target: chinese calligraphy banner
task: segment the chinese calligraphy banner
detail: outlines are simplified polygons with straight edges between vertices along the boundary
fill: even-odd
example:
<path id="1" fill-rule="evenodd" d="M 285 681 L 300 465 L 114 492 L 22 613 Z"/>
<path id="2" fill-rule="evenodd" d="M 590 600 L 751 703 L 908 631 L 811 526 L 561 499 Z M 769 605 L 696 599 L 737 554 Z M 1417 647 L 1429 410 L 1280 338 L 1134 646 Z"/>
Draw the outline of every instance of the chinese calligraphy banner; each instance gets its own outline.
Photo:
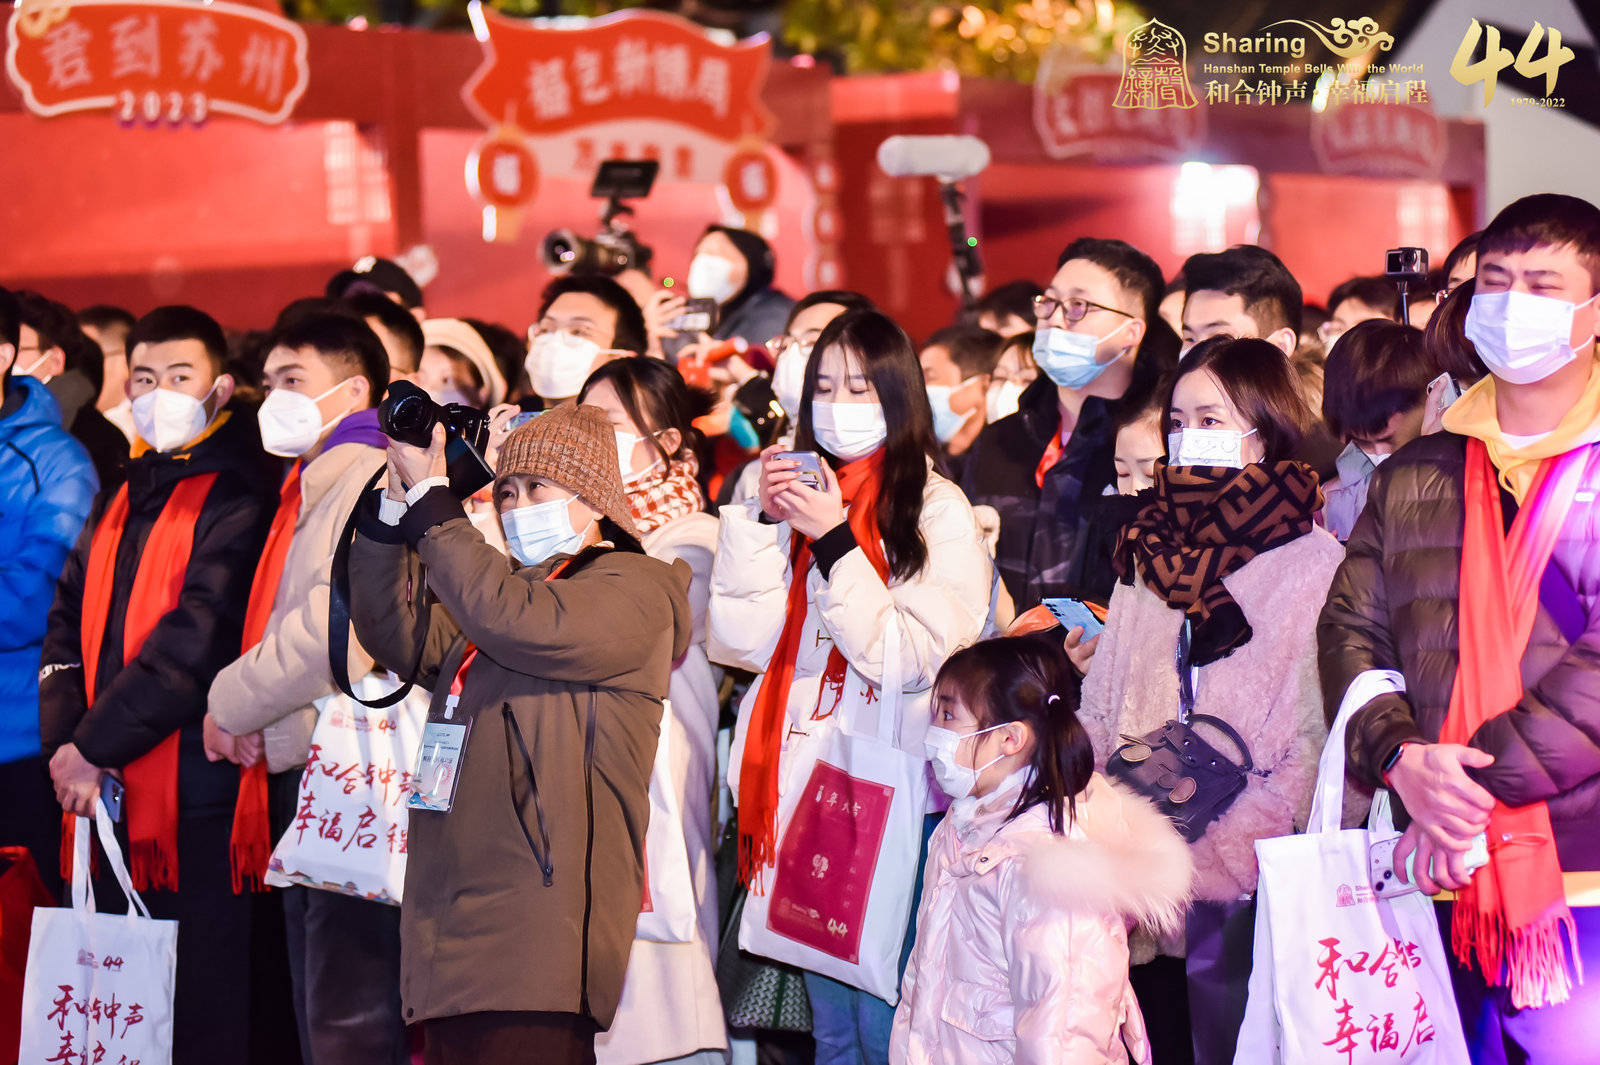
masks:
<path id="1" fill-rule="evenodd" d="M 275 886 L 302 885 L 395 905 L 401 902 L 405 875 L 409 825 L 407 801 L 411 793 L 429 699 L 427 692 L 417 689 L 395 706 L 374 709 L 338 693 L 317 702 L 318 718 L 306 767 L 300 782 L 295 818 L 274 850 L 265 880 Z M 363 699 L 376 702 L 401 686 L 391 677 L 369 675 L 356 681 L 353 690 Z"/>
<path id="2" fill-rule="evenodd" d="M 91 832 L 89 818 L 76 819 L 71 908 L 38 908 L 34 912 L 23 1000 L 19 1065 L 101 1062 L 111 1065 L 165 1065 L 171 1061 L 177 921 L 152 920 L 131 882 L 105 806 L 97 802 L 95 825 L 106 860 L 131 902 L 128 914 L 97 913 L 88 873 Z"/>
<path id="3" fill-rule="evenodd" d="M 203 3 L 186 0 L 34 0 L 17 5 L 7 27 L 6 71 L 32 113 L 45 117 L 84 111 L 112 111 L 121 123 L 199 124 L 212 114 L 225 114 L 270 124 L 285 121 L 308 84 L 307 45 L 303 31 L 293 22 L 254 6 L 222 0 Z"/>
<path id="4" fill-rule="evenodd" d="M 1147 105 L 1118 102 L 1128 95 L 1127 78 L 1109 70 L 1062 61 L 1047 54 L 1034 89 L 1034 127 L 1048 156 L 1058 159 L 1084 158 L 1108 164 L 1177 160 L 1193 152 L 1205 138 L 1207 109 L 1189 94 L 1187 104 Z"/>

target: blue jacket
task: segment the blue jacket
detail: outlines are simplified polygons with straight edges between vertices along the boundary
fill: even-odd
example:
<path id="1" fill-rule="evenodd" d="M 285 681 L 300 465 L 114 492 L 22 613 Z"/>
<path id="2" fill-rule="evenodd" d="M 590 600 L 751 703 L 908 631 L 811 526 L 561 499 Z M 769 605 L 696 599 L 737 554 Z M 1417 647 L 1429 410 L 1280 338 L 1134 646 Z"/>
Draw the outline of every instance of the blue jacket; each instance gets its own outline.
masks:
<path id="1" fill-rule="evenodd" d="M 38 683 L 42 644 L 58 577 L 89 514 L 99 486 L 88 452 L 62 427 L 60 409 L 45 387 L 32 379 L 14 375 L 6 381 L 6 400 L 0 408 L 0 530 L 4 530 L 4 547 L 0 551 L 0 764 L 40 754 Z"/>

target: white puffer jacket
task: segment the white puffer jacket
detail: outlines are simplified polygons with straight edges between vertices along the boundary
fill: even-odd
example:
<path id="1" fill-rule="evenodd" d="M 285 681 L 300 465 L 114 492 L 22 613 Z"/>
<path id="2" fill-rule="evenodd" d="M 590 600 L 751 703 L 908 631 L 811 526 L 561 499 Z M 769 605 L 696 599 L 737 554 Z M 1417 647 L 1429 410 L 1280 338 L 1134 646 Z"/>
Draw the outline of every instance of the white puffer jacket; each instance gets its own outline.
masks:
<path id="1" fill-rule="evenodd" d="M 901 667 L 902 719 L 897 730 L 899 748 L 920 757 L 929 720 L 927 693 L 946 657 L 981 637 L 990 609 L 993 566 L 964 493 L 952 483 L 930 470 L 918 524 L 928 548 L 927 564 L 911 580 L 883 582 L 859 546 L 837 561 L 827 579 L 814 564 L 808 577 L 807 613 L 788 699 L 788 725 L 802 734 L 849 720 L 855 732 L 870 732 L 880 708 L 888 627 L 898 628 Z M 764 675 L 784 626 L 790 574 L 790 527 L 760 522 L 759 502 L 723 507 L 709 606 L 708 651 L 712 661 Z M 836 645 L 850 667 L 838 711 L 824 720 L 813 720 L 830 652 Z M 740 708 L 730 761 L 729 784 L 737 801 L 743 746 L 759 682 L 752 684 Z M 780 759 L 780 781 L 787 781 L 787 768 Z M 833 702 L 831 692 L 822 711 L 826 715 Z"/>
<path id="2" fill-rule="evenodd" d="M 1181 925 L 1192 872 L 1189 850 L 1168 821 L 1146 801 L 1096 775 L 1076 802 L 1076 816 L 1062 836 L 1050 831 L 1046 806 L 1036 805 L 1009 821 L 1024 778 L 1019 774 L 981 802 L 959 800 L 931 838 L 915 943 L 902 984 L 890 1049 L 891 1065 L 1120 1065 L 1151 1060 L 1146 1029 L 1129 980 L 1128 923 L 1168 929 Z"/>

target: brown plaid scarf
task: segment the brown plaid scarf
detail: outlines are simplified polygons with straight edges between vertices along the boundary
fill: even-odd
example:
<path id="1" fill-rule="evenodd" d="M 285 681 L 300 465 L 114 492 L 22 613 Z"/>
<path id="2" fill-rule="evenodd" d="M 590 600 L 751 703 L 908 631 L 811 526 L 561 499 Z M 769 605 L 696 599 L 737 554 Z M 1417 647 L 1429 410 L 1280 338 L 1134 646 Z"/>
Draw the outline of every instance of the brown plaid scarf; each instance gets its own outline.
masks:
<path id="1" fill-rule="evenodd" d="M 1318 477 L 1310 467 L 1297 461 L 1251 464 L 1241 469 L 1201 467 L 1160 467 L 1156 475 L 1155 498 L 1124 530 L 1114 560 L 1119 577 L 1131 584 L 1136 575 L 1173 608 L 1183 610 L 1191 623 L 1191 663 L 1200 666 L 1227 656 L 1250 639 L 1253 632 L 1243 612 L 1226 589 L 1222 580 L 1258 555 L 1303 536 L 1313 528 L 1315 513 L 1324 505 Z"/>
<path id="2" fill-rule="evenodd" d="M 648 471 L 636 481 L 626 486 L 629 507 L 640 534 L 649 534 L 682 516 L 704 510 L 705 498 L 697 479 L 699 459 L 691 453 L 686 458 L 671 460 L 664 469 Z"/>

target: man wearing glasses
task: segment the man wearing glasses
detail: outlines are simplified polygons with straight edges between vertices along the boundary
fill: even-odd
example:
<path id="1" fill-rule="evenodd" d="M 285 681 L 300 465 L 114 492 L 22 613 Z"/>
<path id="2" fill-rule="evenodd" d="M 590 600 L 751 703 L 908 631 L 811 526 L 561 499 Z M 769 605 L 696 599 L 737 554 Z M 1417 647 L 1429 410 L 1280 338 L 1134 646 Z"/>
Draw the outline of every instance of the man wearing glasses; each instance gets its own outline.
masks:
<path id="1" fill-rule="evenodd" d="M 1041 374 L 1022 395 L 1017 412 L 987 427 L 973 446 L 963 483 L 972 504 L 994 506 L 1001 519 L 996 564 L 1019 613 L 1050 597 L 1083 595 L 1068 576 L 1083 526 L 1081 507 L 1115 485 L 1113 401 L 1137 408 L 1148 399 L 1162 370 L 1174 366 L 1177 340 L 1156 316 L 1164 280 L 1154 260 L 1122 240 L 1081 238 L 1066 247 L 1050 285 L 1035 302 L 1034 358 Z M 1145 344 L 1153 324 L 1162 342 Z"/>

